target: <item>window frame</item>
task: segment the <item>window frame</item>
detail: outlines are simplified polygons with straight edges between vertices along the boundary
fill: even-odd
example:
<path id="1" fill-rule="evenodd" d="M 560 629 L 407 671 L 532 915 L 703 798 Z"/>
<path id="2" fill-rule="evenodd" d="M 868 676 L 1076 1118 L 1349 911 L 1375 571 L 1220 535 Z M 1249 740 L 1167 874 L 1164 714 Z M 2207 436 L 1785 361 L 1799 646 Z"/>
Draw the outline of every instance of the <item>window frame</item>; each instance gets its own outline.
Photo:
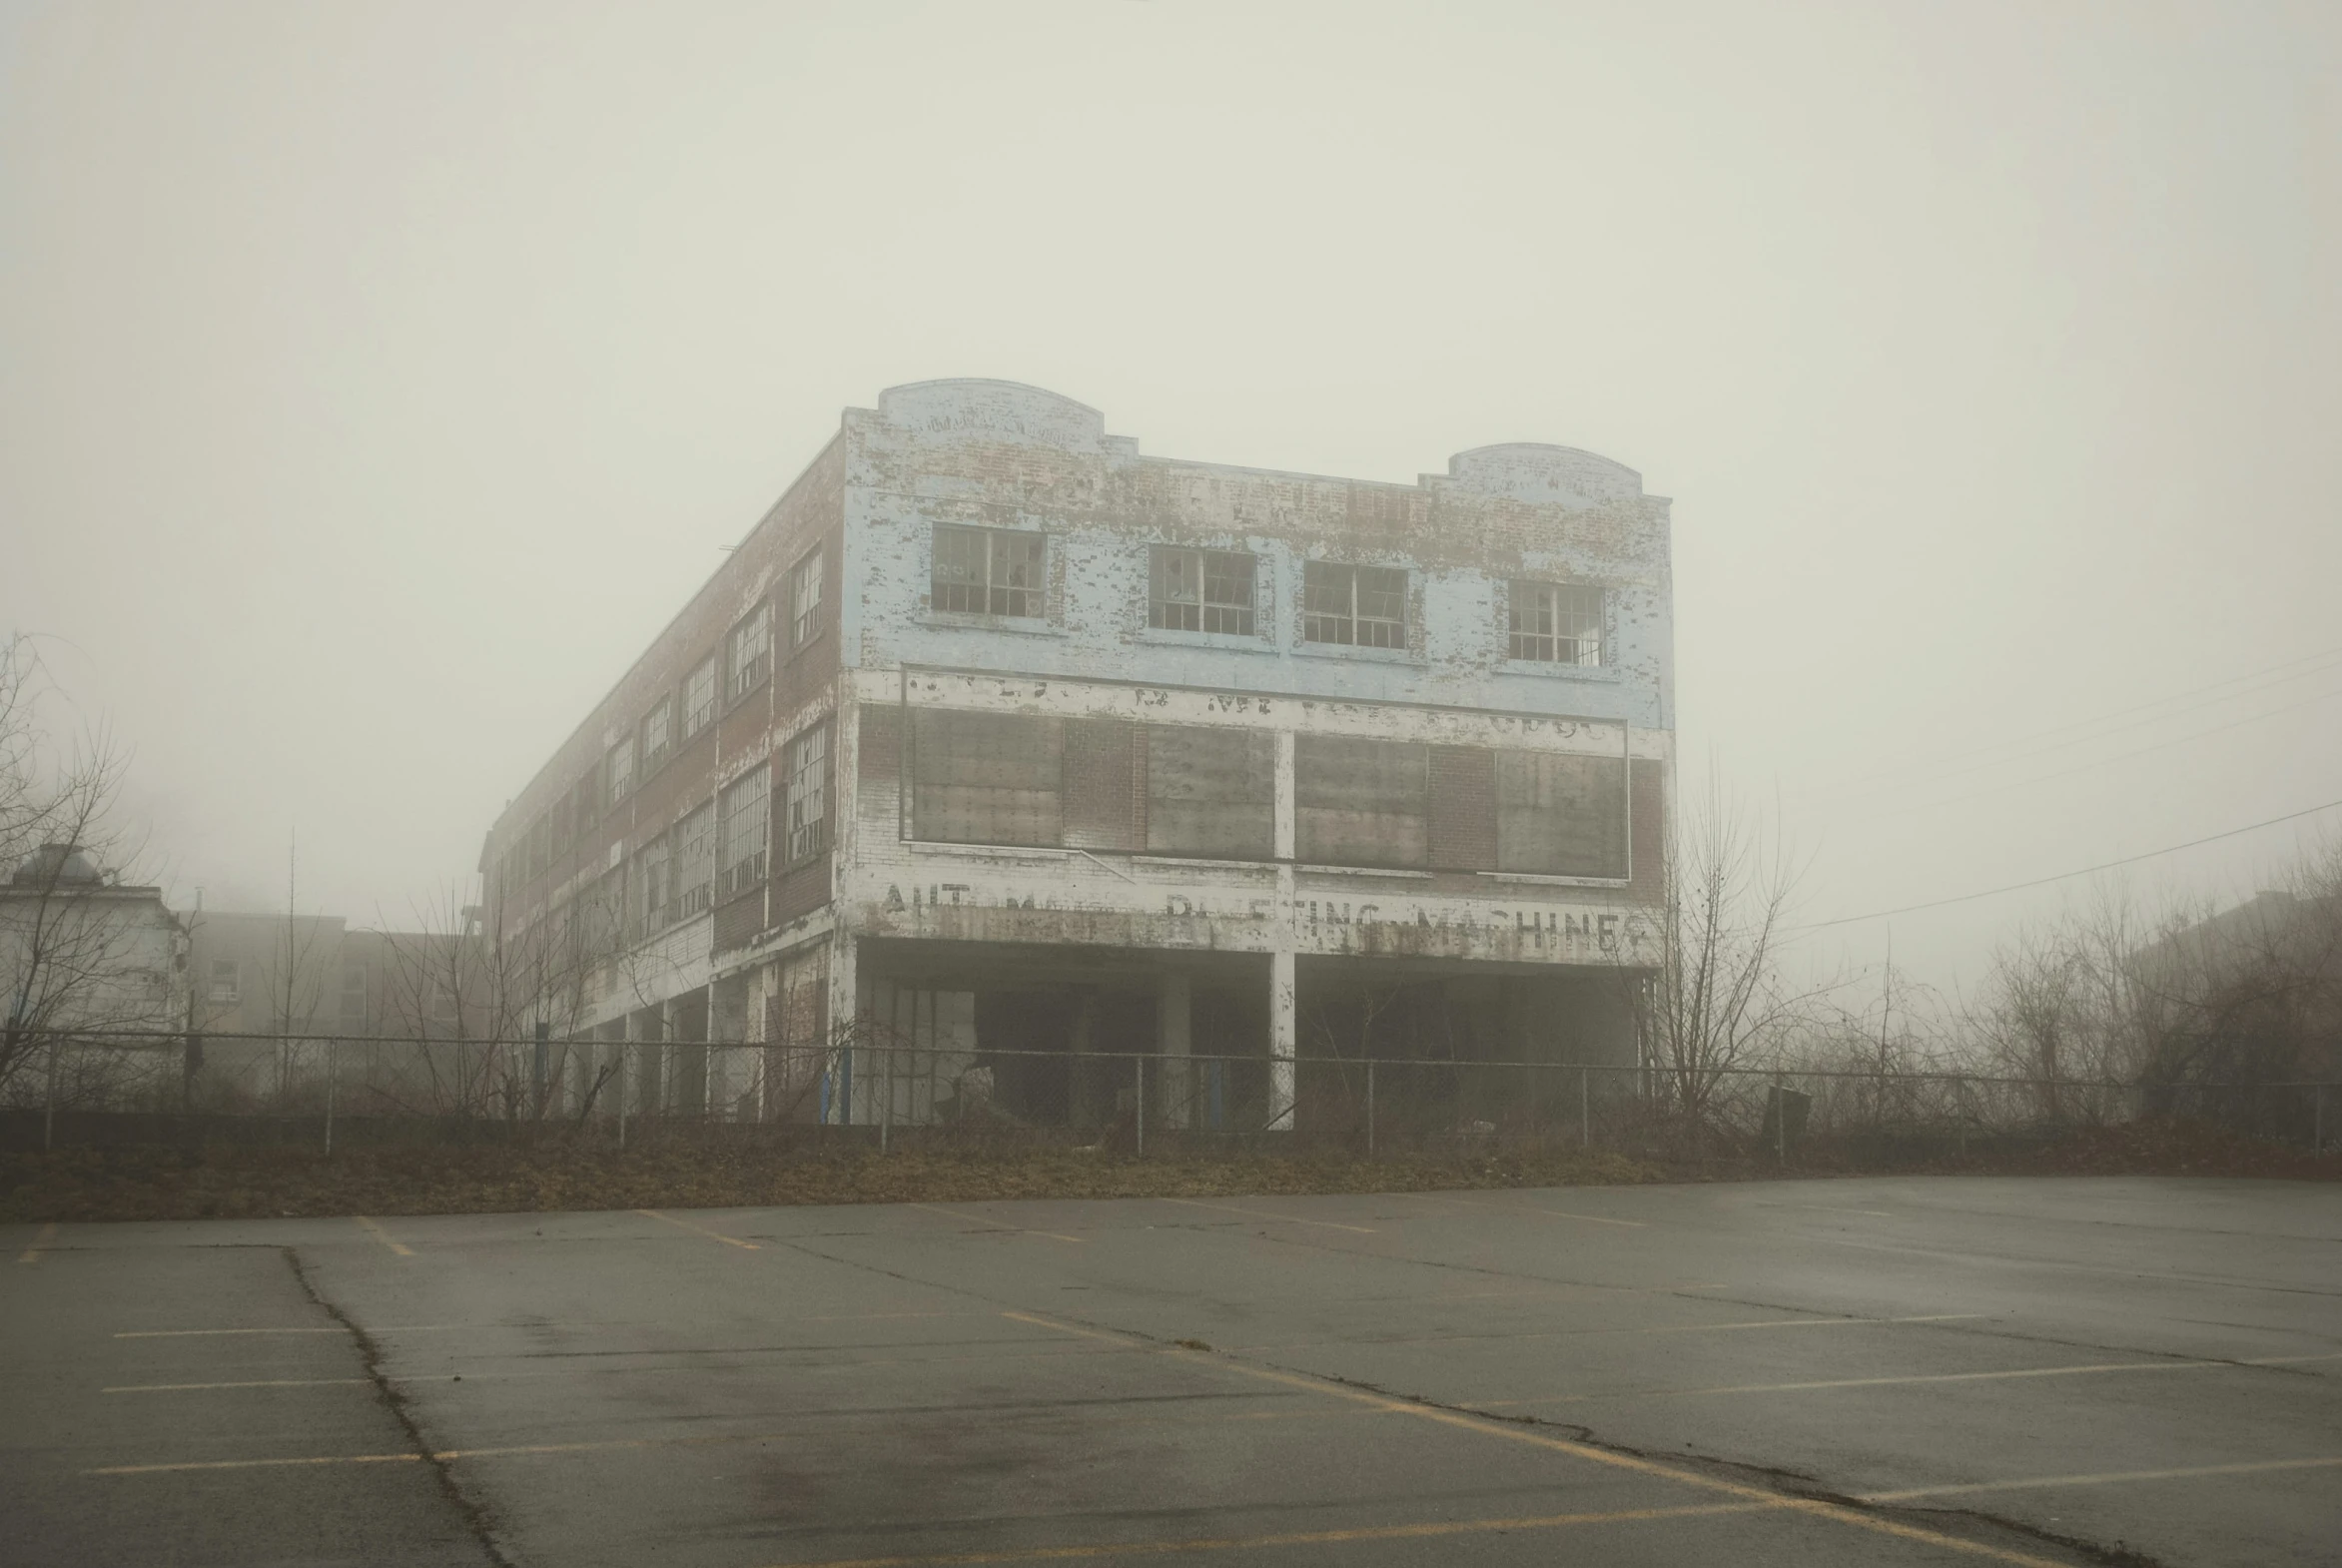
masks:
<path id="1" fill-rule="evenodd" d="M 687 920 L 713 907 L 718 847 L 717 804 L 713 797 L 704 799 L 683 815 L 671 830 L 675 846 L 670 861 L 671 903 L 675 914 L 670 924 Z M 705 874 L 699 881 L 686 883 L 685 877 L 695 866 L 704 867 Z"/>
<path id="2" fill-rule="evenodd" d="M 677 745 L 694 738 L 714 721 L 720 706 L 722 680 L 718 669 L 719 653 L 711 652 L 688 672 L 682 686 L 682 731 Z M 692 688 L 705 676 L 706 700 L 695 710 Z"/>
<path id="3" fill-rule="evenodd" d="M 830 723 L 825 720 L 806 729 L 790 742 L 790 764 L 785 801 L 786 865 L 793 868 L 818 858 L 829 849 L 828 782 L 830 763 Z M 809 800 L 815 809 L 809 819 L 802 809 Z"/>
<path id="4" fill-rule="evenodd" d="M 818 637 L 824 629 L 823 613 L 826 608 L 823 597 L 825 567 L 824 544 L 816 543 L 802 555 L 792 569 L 789 583 L 790 645 L 792 650 L 803 647 Z"/>
<path id="5" fill-rule="evenodd" d="M 1149 547 L 1148 620 L 1149 629 L 1216 635 L 1254 637 L 1258 635 L 1259 556 L 1250 551 L 1156 544 Z M 1213 568 L 1216 563 L 1242 561 L 1243 597 L 1212 598 Z M 1192 598 L 1180 599 L 1168 590 L 1167 565 L 1174 561 L 1192 564 Z M 1193 624 L 1171 624 L 1189 618 L 1184 612 L 1192 612 Z M 1238 625 L 1225 624 L 1230 617 L 1241 617 Z"/>
<path id="6" fill-rule="evenodd" d="M 605 750 L 603 777 L 603 797 L 605 810 L 613 810 L 631 796 L 637 776 L 638 748 L 636 735 L 630 731 Z"/>
<path id="7" fill-rule="evenodd" d="M 1362 647 L 1403 651 L 1409 646 L 1408 600 L 1412 586 L 1409 568 L 1333 561 L 1304 560 L 1301 602 L 1302 642 L 1319 646 Z M 1362 614 L 1360 606 L 1364 593 L 1395 594 L 1397 616 Z M 1338 605 L 1326 605 L 1323 595 L 1336 591 L 1335 582 L 1310 582 L 1311 575 L 1341 574 Z M 1361 582 L 1366 573 L 1381 573 L 1396 579 L 1396 587 L 1367 587 Z M 1366 626 L 1381 628 L 1375 640 L 1368 640 L 1360 634 Z M 1336 627 L 1342 628 L 1343 635 L 1319 635 Z"/>
<path id="8" fill-rule="evenodd" d="M 233 959 L 213 959 L 211 963 L 211 970 L 206 989 L 207 1003 L 214 1005 L 240 1005 L 242 1001 L 241 976 L 241 961 Z M 224 969 L 227 983 L 227 994 L 223 995 L 221 989 Z"/>
<path id="9" fill-rule="evenodd" d="M 772 767 L 768 759 L 749 768 L 718 792 L 715 817 L 716 853 L 714 879 L 714 901 L 721 903 L 753 891 L 765 878 L 770 857 Z M 735 855 L 734 822 L 754 820 L 755 849 Z"/>
<path id="10" fill-rule="evenodd" d="M 934 613 L 980 617 L 990 620 L 1048 620 L 1047 594 L 1050 535 L 1040 530 L 999 528 L 967 524 L 936 522 L 930 535 L 930 610 Z M 980 537 L 983 545 L 981 581 L 945 582 L 946 545 L 955 541 L 965 547 Z M 1003 562 L 1001 540 L 1016 540 L 1018 549 L 1031 551 L 1031 582 L 1021 586 L 1003 580 L 1005 567 L 1013 571 L 1018 562 Z M 980 597 L 980 607 L 943 603 L 948 593 L 973 594 Z M 965 573 L 968 563 L 962 562 L 951 568 Z"/>
<path id="11" fill-rule="evenodd" d="M 640 775 L 646 777 L 665 763 L 675 750 L 674 693 L 668 692 L 656 699 L 645 713 L 640 725 L 640 746 L 638 761 Z M 654 719 L 658 721 L 660 739 L 654 748 L 651 739 Z"/>
<path id="12" fill-rule="evenodd" d="M 736 621 L 727 636 L 725 647 L 729 676 L 725 690 L 725 705 L 737 703 L 756 689 L 769 675 L 774 650 L 772 602 L 767 599 L 760 601 Z M 744 639 L 761 636 L 761 647 L 744 662 L 740 657 Z"/>
<path id="13" fill-rule="evenodd" d="M 1507 580 L 1506 605 L 1507 658 L 1518 662 L 1546 664 L 1571 668 L 1599 668 L 1608 666 L 1611 650 L 1608 623 L 1609 595 L 1603 584 L 1515 578 Z M 1523 628 L 1524 597 L 1530 599 L 1529 612 L 1545 629 Z M 1584 602 L 1589 595 L 1593 604 L 1589 618 Z M 1593 658 L 1582 656 L 1590 640 Z M 1565 646 L 1575 656 L 1564 656 Z"/>
<path id="14" fill-rule="evenodd" d="M 662 932 L 674 923 L 674 912 L 677 902 L 674 885 L 675 854 L 670 832 L 662 832 L 644 843 L 635 855 L 636 868 L 637 919 L 631 922 L 639 940 L 646 940 Z"/>

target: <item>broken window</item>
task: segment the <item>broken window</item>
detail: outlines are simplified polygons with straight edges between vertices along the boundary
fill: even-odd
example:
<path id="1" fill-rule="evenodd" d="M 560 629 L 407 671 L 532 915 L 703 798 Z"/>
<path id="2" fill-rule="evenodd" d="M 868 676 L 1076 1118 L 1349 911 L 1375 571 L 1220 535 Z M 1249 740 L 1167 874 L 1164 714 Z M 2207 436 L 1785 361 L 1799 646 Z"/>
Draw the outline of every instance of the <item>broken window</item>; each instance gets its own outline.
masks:
<path id="1" fill-rule="evenodd" d="M 662 835 L 645 846 L 637 856 L 637 877 L 638 898 L 633 929 L 638 938 L 648 938 L 663 930 L 672 918 L 672 891 L 670 880 L 672 849 L 668 838 Z"/>
<path id="2" fill-rule="evenodd" d="M 1405 647 L 1406 573 L 1400 569 L 1311 561 L 1304 562 L 1304 641 L 1388 648 Z"/>
<path id="3" fill-rule="evenodd" d="M 609 748 L 606 758 L 605 774 L 607 806 L 614 807 L 624 800 L 630 792 L 633 784 L 635 767 L 635 738 L 629 734 Z"/>
<path id="4" fill-rule="evenodd" d="M 913 838 L 943 842 L 1056 846 L 1062 844 L 1063 721 L 1047 716 L 924 708 L 913 711 Z"/>
<path id="5" fill-rule="evenodd" d="M 1269 859 L 1274 853 L 1274 737 L 1266 732 L 1196 726 L 1149 725 L 1147 732 L 1147 796 L 1146 847 L 1154 852 L 1239 859 Z"/>
<path id="6" fill-rule="evenodd" d="M 240 963 L 234 960 L 214 960 L 211 965 L 208 998 L 213 1004 L 236 1004 L 241 1000 Z"/>
<path id="7" fill-rule="evenodd" d="M 760 603 L 735 627 L 730 639 L 731 676 L 730 695 L 734 700 L 751 690 L 764 679 L 768 669 L 771 644 L 771 612 L 769 603 Z"/>
<path id="8" fill-rule="evenodd" d="M 1495 755 L 1495 793 L 1497 813 L 1497 870 L 1621 880 L 1628 875 L 1627 789 L 1624 758 L 1499 750 Z"/>
<path id="9" fill-rule="evenodd" d="M 1296 854 L 1300 861 L 1332 865 L 1419 867 L 1428 862 L 1428 747 L 1422 744 L 1301 733 L 1295 743 Z"/>
<path id="10" fill-rule="evenodd" d="M 647 775 L 662 764 L 671 750 L 673 738 L 673 698 L 669 695 L 660 697 L 643 719 L 641 742 L 642 751 L 641 758 L 642 771 Z"/>
<path id="11" fill-rule="evenodd" d="M 675 846 L 672 859 L 673 900 L 676 920 L 687 919 L 710 907 L 714 862 L 714 803 L 705 801 L 683 818 L 674 831 Z"/>
<path id="12" fill-rule="evenodd" d="M 353 967 L 345 969 L 340 1005 L 341 1026 L 345 1033 L 360 1033 L 365 1029 L 367 1017 L 367 997 L 366 972 L 363 968 Z"/>
<path id="13" fill-rule="evenodd" d="M 1200 550 L 1156 546 L 1151 553 L 1149 625 L 1156 628 L 1252 636 L 1255 629 L 1254 558 L 1250 553 Z"/>
<path id="14" fill-rule="evenodd" d="M 1514 580 L 1509 583 L 1509 656 L 1515 659 L 1578 665 L 1601 665 L 1604 661 L 1604 590 L 1599 586 L 1580 584 L 1553 584 Z"/>
<path id="15" fill-rule="evenodd" d="M 719 796 L 719 854 L 716 880 L 718 898 L 726 898 L 752 890 L 764 875 L 770 823 L 769 802 L 770 768 L 760 764 L 729 786 Z"/>
<path id="16" fill-rule="evenodd" d="M 939 524 L 935 527 L 931 605 L 935 611 L 1035 618 L 1043 614 L 1043 571 L 1045 560 L 1045 536 L 1037 532 Z"/>
<path id="17" fill-rule="evenodd" d="M 828 751 L 828 726 L 820 724 L 798 737 L 791 747 L 791 763 L 787 801 L 787 855 L 791 865 L 807 860 L 827 848 L 826 791 Z"/>
<path id="18" fill-rule="evenodd" d="M 683 734 L 686 739 L 698 733 L 712 719 L 716 702 L 716 658 L 711 654 L 686 679 L 683 696 Z"/>
<path id="19" fill-rule="evenodd" d="M 817 546 L 802 558 L 793 570 L 790 591 L 791 619 L 791 648 L 801 646 L 812 639 L 821 630 L 823 551 Z"/>

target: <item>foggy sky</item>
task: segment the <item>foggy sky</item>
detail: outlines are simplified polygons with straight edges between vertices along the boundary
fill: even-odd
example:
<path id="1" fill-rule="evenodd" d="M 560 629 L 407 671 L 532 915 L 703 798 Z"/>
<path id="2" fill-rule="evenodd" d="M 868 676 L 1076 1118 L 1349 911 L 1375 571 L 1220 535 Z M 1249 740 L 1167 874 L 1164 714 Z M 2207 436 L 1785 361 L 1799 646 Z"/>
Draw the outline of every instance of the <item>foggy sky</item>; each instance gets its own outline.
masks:
<path id="1" fill-rule="evenodd" d="M 486 824 L 833 431 L 886 385 L 961 375 L 1028 381 L 1091 403 L 1151 453 L 1406 481 L 1463 448 L 1518 438 L 1578 444 L 1635 466 L 1674 506 L 1683 790 L 1716 767 L 1743 796 L 1778 802 L 1810 864 L 1799 913 L 1817 922 L 2063 872 L 2342 798 L 2341 11 L 2330 5 L 1554 6 L 875 5 L 9 4 L 0 4 L 0 628 L 37 631 L 78 702 L 137 747 L 131 801 L 177 898 L 281 909 L 288 834 L 299 828 L 303 909 L 394 923 L 473 868 Z M 1815 951 L 1861 965 L 1885 949 L 1938 985 L 1972 977 L 1994 936 L 2082 891 L 2075 883 L 1815 934 Z M 2133 882 L 2247 893 L 2292 849 L 2342 825 L 2337 811 L 2141 865 Z"/>

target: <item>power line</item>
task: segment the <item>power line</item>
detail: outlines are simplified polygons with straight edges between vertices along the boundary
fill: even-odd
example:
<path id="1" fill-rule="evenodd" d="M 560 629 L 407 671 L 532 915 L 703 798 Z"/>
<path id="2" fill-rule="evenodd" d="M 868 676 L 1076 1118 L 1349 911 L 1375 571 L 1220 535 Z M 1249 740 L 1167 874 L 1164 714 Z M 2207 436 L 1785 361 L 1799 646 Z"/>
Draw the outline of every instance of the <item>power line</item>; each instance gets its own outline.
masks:
<path id="1" fill-rule="evenodd" d="M 2341 807 L 2342 798 L 2326 803 L 2163 848 L 2121 858 L 2085 868 L 1985 890 L 1867 914 L 1838 918 L 1790 928 L 1793 934 L 1954 905 L 2085 876 L 2207 844 Z"/>

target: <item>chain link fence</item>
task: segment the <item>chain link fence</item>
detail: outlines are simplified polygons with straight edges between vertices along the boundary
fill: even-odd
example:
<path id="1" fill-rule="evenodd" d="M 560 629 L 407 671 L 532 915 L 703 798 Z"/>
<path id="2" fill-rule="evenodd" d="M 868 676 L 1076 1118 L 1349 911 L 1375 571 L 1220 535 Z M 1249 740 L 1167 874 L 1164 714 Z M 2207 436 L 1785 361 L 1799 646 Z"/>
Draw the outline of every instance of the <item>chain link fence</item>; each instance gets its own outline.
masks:
<path id="1" fill-rule="evenodd" d="M 2326 1084 L 2130 1085 L 1934 1072 L 1704 1070 L 1601 1064 L 981 1049 L 864 1021 L 819 1044 L 585 1039 L 426 1040 L 340 1036 L 114 1034 L 20 1041 L 0 1082 L 0 1136 L 13 1145 L 158 1142 L 458 1142 L 562 1135 L 615 1141 L 760 1136 L 778 1140 L 1111 1146 L 1137 1155 L 1245 1142 L 1337 1148 L 1359 1156 L 1580 1149 L 1662 1156 L 1735 1155 L 1790 1164 L 1819 1150 L 1884 1163 L 1971 1153 L 1972 1148 L 2152 1122 L 2197 1122 L 2321 1155 L 2334 1145 L 2342 1094 Z"/>

